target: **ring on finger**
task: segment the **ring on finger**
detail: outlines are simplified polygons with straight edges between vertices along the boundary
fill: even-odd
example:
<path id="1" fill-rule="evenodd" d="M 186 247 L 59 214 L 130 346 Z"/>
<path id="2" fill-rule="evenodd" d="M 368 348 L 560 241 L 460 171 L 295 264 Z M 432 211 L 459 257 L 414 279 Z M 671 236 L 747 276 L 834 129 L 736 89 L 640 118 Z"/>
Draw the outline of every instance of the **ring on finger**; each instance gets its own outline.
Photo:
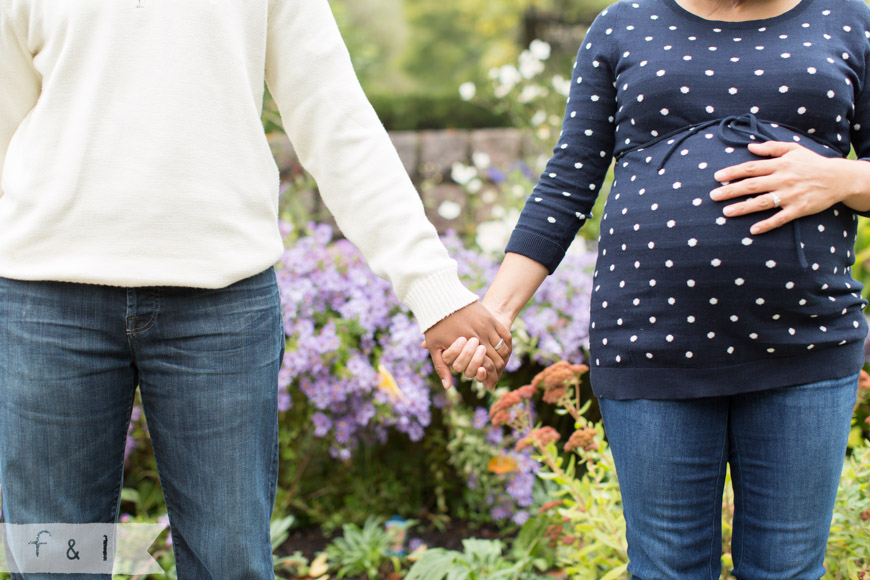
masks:
<path id="1" fill-rule="evenodd" d="M 494 346 L 494 349 L 497 351 L 501 349 L 505 344 L 504 339 L 500 339 L 498 343 Z"/>
<path id="2" fill-rule="evenodd" d="M 778 209 L 781 205 L 781 198 L 775 193 L 771 193 L 771 199 L 773 203 L 773 207 Z"/>

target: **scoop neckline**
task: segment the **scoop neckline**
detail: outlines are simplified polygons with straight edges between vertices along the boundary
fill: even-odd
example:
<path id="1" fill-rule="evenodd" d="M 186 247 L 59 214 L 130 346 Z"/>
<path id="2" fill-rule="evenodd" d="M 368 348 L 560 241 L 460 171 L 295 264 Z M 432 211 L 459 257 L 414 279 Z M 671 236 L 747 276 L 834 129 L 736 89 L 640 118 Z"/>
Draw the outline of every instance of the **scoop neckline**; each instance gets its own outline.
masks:
<path id="1" fill-rule="evenodd" d="M 695 22 L 720 28 L 737 29 L 749 29 L 770 26 L 790 19 L 805 11 L 814 0 L 802 0 L 795 6 L 783 13 L 769 18 L 741 21 L 729 21 L 708 19 L 689 11 L 676 2 L 676 0 L 662 0 L 663 3 L 680 16 Z"/>

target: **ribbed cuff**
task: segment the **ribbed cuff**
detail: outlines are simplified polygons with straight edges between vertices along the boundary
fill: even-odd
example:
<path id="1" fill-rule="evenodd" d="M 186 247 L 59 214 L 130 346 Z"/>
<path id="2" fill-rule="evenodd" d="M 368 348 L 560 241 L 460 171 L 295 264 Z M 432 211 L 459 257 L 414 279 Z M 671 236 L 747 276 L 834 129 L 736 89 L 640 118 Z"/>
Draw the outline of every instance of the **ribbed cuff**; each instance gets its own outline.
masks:
<path id="1" fill-rule="evenodd" d="M 422 333 L 441 320 L 460 309 L 479 300 L 478 296 L 466 288 L 458 278 L 456 266 L 440 271 L 414 283 L 405 296 L 399 298 L 413 311 Z"/>
<path id="2" fill-rule="evenodd" d="M 566 249 L 551 240 L 533 232 L 515 228 L 506 247 L 505 252 L 521 254 L 540 263 L 546 267 L 552 275 L 566 254 Z"/>

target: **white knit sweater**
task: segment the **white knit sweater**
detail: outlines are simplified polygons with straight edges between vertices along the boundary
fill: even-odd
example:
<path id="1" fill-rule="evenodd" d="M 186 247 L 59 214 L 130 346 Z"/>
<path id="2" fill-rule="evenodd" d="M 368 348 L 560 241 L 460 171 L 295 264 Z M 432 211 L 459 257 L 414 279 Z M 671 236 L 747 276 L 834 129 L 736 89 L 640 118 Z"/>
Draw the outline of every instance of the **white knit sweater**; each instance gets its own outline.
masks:
<path id="1" fill-rule="evenodd" d="M 422 329 L 477 299 L 457 279 L 455 262 L 447 255 L 384 129 L 361 90 L 326 0 L 0 0 L 0 276 L 26 280 L 52 280 L 122 286 L 171 285 L 218 289 L 274 265 L 284 251 L 277 226 L 278 174 L 260 120 L 265 80 L 277 103 L 288 135 L 344 234 L 360 248 L 374 271 L 391 282 L 399 298 L 413 310 Z"/>

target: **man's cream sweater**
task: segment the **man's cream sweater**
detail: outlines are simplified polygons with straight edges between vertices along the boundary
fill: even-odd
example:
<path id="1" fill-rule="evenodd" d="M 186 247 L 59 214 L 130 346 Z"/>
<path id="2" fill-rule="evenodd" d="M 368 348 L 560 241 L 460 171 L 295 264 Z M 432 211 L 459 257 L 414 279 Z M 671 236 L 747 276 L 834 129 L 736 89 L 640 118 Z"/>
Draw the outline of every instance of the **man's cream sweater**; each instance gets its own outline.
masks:
<path id="1" fill-rule="evenodd" d="M 122 286 L 172 285 L 218 289 L 274 265 L 284 251 L 277 226 L 278 174 L 260 120 L 265 81 L 278 105 L 288 135 L 344 234 L 360 248 L 374 271 L 391 282 L 399 298 L 413 310 L 422 329 L 477 299 L 457 279 L 455 262 L 447 255 L 386 133 L 362 91 L 326 0 L 0 0 L 0 276 L 25 280 L 51 280 Z"/>

